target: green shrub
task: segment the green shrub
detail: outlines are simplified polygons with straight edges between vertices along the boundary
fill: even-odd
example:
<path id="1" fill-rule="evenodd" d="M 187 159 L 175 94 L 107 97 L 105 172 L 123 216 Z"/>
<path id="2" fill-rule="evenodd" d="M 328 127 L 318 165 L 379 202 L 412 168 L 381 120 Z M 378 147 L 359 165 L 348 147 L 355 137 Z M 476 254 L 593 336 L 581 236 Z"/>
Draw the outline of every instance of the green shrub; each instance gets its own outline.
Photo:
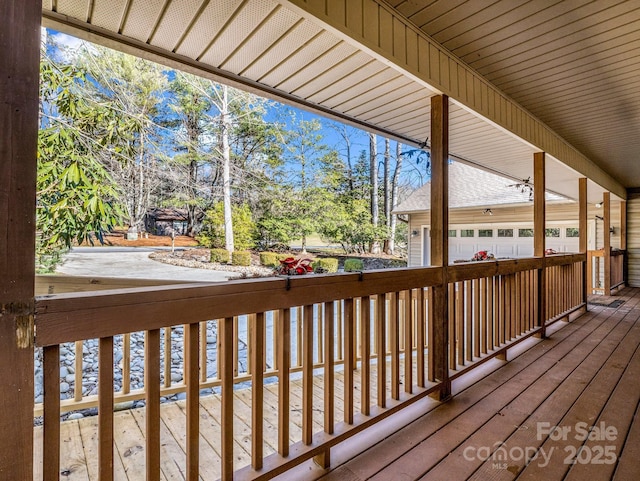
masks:
<path id="1" fill-rule="evenodd" d="M 229 252 L 225 249 L 215 248 L 210 250 L 210 262 L 215 263 L 225 264 L 229 262 Z"/>
<path id="2" fill-rule="evenodd" d="M 321 258 L 313 261 L 313 266 L 314 272 L 319 273 L 325 273 L 323 272 L 333 273 L 337 272 L 338 268 L 338 259 L 334 258 Z"/>
<path id="3" fill-rule="evenodd" d="M 237 266 L 251 266 L 251 253 L 248 251 L 233 251 L 232 254 L 232 265 Z"/>
<path id="4" fill-rule="evenodd" d="M 225 226 L 223 208 L 223 203 L 219 202 L 205 213 L 202 223 L 202 228 L 196 239 L 201 246 L 215 248 L 225 248 Z M 253 247 L 254 243 L 253 237 L 255 230 L 255 225 L 251 217 L 251 212 L 250 207 L 246 204 L 232 206 L 232 219 L 234 239 L 234 247 L 239 250 L 244 250 Z"/>
<path id="5" fill-rule="evenodd" d="M 286 259 L 291 256 L 289 254 L 285 254 L 273 252 L 260 252 L 260 262 L 262 266 L 277 268 L 280 264 L 280 260 Z"/>
<path id="6" fill-rule="evenodd" d="M 349 258 L 345 260 L 344 265 L 344 271 L 347 272 L 362 271 L 364 267 L 364 264 L 362 259 L 353 258 Z"/>

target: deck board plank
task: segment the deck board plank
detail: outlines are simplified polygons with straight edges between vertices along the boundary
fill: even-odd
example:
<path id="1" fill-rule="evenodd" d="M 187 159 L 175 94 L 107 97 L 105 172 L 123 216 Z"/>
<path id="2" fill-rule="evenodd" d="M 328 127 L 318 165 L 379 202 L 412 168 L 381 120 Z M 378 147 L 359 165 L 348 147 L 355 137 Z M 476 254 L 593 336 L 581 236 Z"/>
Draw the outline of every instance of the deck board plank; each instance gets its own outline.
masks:
<path id="1" fill-rule="evenodd" d="M 532 375 L 534 369 L 539 372 L 554 364 L 573 349 L 575 343 L 605 324 L 608 314 L 601 309 L 596 309 L 556 333 L 548 340 L 527 351 L 481 381 L 468 388 L 465 392 L 465 396 L 457 396 L 451 401 L 432 411 L 366 452 L 346 463 L 345 467 L 361 479 L 368 479 L 379 473 L 381 478 L 393 479 L 394 473 L 384 473 L 385 467 L 392 464 L 415 446 L 492 393 L 498 393 L 501 386 L 520 375 Z M 340 479 L 340 475 L 333 477 L 330 472 L 326 479 Z M 545 365 L 541 363 L 541 353 L 546 356 Z M 402 472 L 409 478 L 403 465 L 399 463 Z M 449 453 L 444 448 L 442 457 Z M 521 389 L 527 386 L 522 382 Z M 517 395 L 517 388 L 513 391 Z"/>

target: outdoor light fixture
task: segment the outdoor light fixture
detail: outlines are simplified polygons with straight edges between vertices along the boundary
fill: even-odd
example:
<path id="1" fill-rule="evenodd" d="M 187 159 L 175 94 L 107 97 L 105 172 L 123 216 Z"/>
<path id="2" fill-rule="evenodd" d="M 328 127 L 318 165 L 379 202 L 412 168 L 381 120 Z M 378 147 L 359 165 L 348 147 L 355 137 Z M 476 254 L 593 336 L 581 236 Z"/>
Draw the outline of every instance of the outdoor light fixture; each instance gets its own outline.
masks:
<path id="1" fill-rule="evenodd" d="M 411 235 L 412 237 L 416 237 L 418 235 L 418 231 L 416 230 L 412 230 Z"/>
<path id="2" fill-rule="evenodd" d="M 491 216 L 493 215 L 493 213 L 491 209 L 489 208 L 483 210 L 483 214 L 487 214 Z"/>
<path id="3" fill-rule="evenodd" d="M 595 204 L 595 207 L 598 208 L 602 208 L 603 204 L 603 202 L 599 202 Z"/>

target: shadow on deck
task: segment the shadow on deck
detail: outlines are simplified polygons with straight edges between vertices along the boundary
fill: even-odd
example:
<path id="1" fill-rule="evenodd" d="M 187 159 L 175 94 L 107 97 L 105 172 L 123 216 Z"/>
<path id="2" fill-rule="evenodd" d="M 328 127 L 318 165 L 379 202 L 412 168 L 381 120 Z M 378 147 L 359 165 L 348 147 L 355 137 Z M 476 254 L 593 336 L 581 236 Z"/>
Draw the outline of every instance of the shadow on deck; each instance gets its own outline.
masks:
<path id="1" fill-rule="evenodd" d="M 576 479 L 632 481 L 640 478 L 640 423 L 638 419 L 640 394 L 640 290 L 627 288 L 614 299 L 626 301 L 617 308 L 592 305 L 589 312 L 569 324 L 556 322 L 549 338 L 543 341 L 530 339 L 510 352 L 510 362 L 494 360 L 453 382 L 454 398 L 443 404 L 424 399 L 331 449 L 332 470 L 324 470 L 309 461 L 281 476 L 287 479 L 366 480 L 408 480 L 419 479 L 448 480 Z M 93 417 L 61 423 L 61 480 L 97 480 L 97 418 Z M 145 480 L 145 408 L 115 413 L 115 480 Z M 185 478 L 185 401 L 161 405 L 161 480 L 181 480 Z M 200 473 L 203 480 L 219 479 L 221 473 L 220 444 L 220 397 L 213 395 L 200 398 Z M 250 464 L 251 436 L 251 392 L 239 388 L 234 393 L 234 464 L 237 469 Z M 264 434 L 266 456 L 276 451 L 277 442 L 277 383 L 265 385 Z M 293 381 L 291 387 L 291 443 L 301 440 L 301 381 Z M 314 425 L 314 431 L 322 431 L 322 382 L 319 376 L 314 387 Z M 35 479 L 42 479 L 42 428 L 35 428 Z M 336 372 L 336 420 L 341 420 L 342 372 Z M 359 385 L 356 381 L 355 406 L 359 405 Z M 596 426 L 589 436 L 588 426 Z M 376 377 L 372 372 L 373 390 Z"/>

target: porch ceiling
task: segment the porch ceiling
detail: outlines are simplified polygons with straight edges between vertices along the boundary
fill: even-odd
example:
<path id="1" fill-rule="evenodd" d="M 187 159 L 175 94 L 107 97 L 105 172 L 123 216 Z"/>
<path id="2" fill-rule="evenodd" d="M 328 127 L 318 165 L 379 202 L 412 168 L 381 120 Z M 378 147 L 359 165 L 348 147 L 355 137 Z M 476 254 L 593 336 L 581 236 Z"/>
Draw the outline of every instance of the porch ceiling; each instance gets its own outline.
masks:
<path id="1" fill-rule="evenodd" d="M 43 0 L 44 25 L 86 39 L 247 89 L 346 121 L 416 146 L 429 137 L 429 97 L 440 92 L 358 46 L 281 0 Z M 604 25 L 590 25 L 600 18 L 593 9 L 556 6 L 547 10 L 548 0 L 531 0 L 522 8 L 507 8 L 508 0 L 498 0 L 492 7 L 482 8 L 489 3 L 445 0 L 426 2 L 396 0 L 391 3 L 420 27 L 458 54 L 593 159 L 626 186 L 640 185 L 640 168 L 632 164 L 632 154 L 640 150 L 640 134 L 632 121 L 640 112 L 640 96 L 633 97 L 633 70 L 640 60 L 629 51 L 636 41 L 621 33 L 638 10 L 623 14 L 624 5 L 617 6 L 617 16 L 607 11 Z M 450 152 L 457 157 L 518 180 L 532 176 L 532 153 L 538 149 L 453 102 L 451 107 Z M 578 173 L 551 157 L 547 166 L 547 187 L 552 190 L 576 199 Z M 589 189 L 590 202 L 600 201 L 603 189 L 592 183 Z M 607 45 L 625 42 L 617 57 L 607 56 Z M 550 26 L 536 27 L 550 12 L 556 12 Z M 497 16 L 498 26 L 481 22 Z M 585 95 L 594 101 L 585 106 Z M 532 48 L 544 42 L 545 48 Z M 590 66 L 593 57 L 599 63 Z"/>
<path id="2" fill-rule="evenodd" d="M 388 0 L 395 7 L 413 23 L 485 77 L 501 90 L 544 122 L 626 187 L 640 187 L 640 166 L 636 160 L 640 149 L 640 2 L 622 0 L 588 1 L 534 0 L 515 2 L 511 0 L 476 1 L 470 0 L 438 0 L 432 1 Z"/>

